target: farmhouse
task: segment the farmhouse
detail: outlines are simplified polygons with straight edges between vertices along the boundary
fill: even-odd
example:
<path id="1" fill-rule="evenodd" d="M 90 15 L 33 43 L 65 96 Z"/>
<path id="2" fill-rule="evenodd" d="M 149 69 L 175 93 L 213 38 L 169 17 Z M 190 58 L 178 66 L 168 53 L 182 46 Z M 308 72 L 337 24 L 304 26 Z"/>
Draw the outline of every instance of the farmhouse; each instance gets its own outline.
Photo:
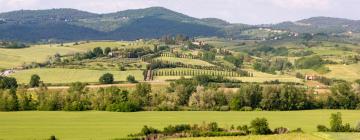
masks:
<path id="1" fill-rule="evenodd" d="M 310 75 L 305 75 L 305 79 L 306 81 L 310 80 L 311 81 L 316 80 L 318 76 L 317 76 L 313 74 L 308 74 Z"/>

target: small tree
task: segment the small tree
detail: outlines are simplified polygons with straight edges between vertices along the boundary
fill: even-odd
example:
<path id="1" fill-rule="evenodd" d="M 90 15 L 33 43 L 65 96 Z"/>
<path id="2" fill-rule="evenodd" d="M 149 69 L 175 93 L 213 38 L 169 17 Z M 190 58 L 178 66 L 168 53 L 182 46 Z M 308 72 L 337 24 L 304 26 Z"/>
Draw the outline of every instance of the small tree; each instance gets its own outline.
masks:
<path id="1" fill-rule="evenodd" d="M 342 122 L 342 120 L 341 113 L 339 112 L 335 114 L 331 114 L 330 121 L 330 128 L 332 132 L 341 132 L 343 127 Z"/>
<path id="2" fill-rule="evenodd" d="M 134 76 L 130 75 L 128 76 L 127 77 L 127 81 L 131 83 L 136 83 L 138 81 L 136 81 Z"/>
<path id="3" fill-rule="evenodd" d="M 100 83 L 103 84 L 113 84 L 114 80 L 113 74 L 107 73 L 103 75 L 102 75 L 99 80 Z"/>
<path id="4" fill-rule="evenodd" d="M 36 74 L 32 75 L 30 80 L 29 85 L 31 88 L 38 87 L 39 87 L 40 83 L 40 76 Z"/>
<path id="5" fill-rule="evenodd" d="M 256 118 L 255 120 L 251 121 L 251 131 L 253 134 L 257 134 L 262 135 L 270 134 L 272 133 L 268 125 L 267 119 L 263 118 Z"/>
<path id="6" fill-rule="evenodd" d="M 107 55 L 105 56 L 109 55 L 110 51 L 111 53 L 111 48 L 110 47 L 106 47 L 104 50 L 104 55 Z"/>

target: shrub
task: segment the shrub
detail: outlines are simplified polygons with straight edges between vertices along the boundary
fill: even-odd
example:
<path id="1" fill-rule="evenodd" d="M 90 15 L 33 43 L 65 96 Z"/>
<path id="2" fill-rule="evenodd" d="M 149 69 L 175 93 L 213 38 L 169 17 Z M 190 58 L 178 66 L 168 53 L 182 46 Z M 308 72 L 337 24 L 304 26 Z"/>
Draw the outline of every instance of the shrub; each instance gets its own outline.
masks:
<path id="1" fill-rule="evenodd" d="M 272 133 L 270 129 L 268 124 L 267 119 L 263 118 L 256 118 L 255 120 L 251 121 L 251 132 L 254 134 L 258 134 L 263 135 L 270 134 Z"/>
<path id="2" fill-rule="evenodd" d="M 253 110 L 252 107 L 246 106 L 244 107 L 243 107 L 239 110 L 242 111 L 252 111 Z"/>
<path id="3" fill-rule="evenodd" d="M 239 126 L 238 125 L 237 130 L 244 133 L 245 134 L 250 134 L 251 131 L 250 131 L 248 126 L 246 125 L 242 125 L 244 126 Z"/>
<path id="4" fill-rule="evenodd" d="M 131 83 L 137 83 L 137 81 L 136 81 L 134 76 L 130 75 L 128 76 L 127 77 L 127 81 Z"/>
<path id="5" fill-rule="evenodd" d="M 112 74 L 108 73 L 107 73 L 103 75 L 99 78 L 99 82 L 102 84 L 113 84 L 114 80 L 114 78 Z"/>
<path id="6" fill-rule="evenodd" d="M 149 127 L 145 125 L 142 129 L 140 134 L 143 135 L 147 136 L 151 134 L 156 134 L 160 132 L 160 131 L 154 128 L 150 127 Z"/>
<path id="7" fill-rule="evenodd" d="M 275 134 L 285 134 L 289 132 L 289 129 L 288 128 L 280 127 L 279 128 L 275 128 L 274 131 Z"/>

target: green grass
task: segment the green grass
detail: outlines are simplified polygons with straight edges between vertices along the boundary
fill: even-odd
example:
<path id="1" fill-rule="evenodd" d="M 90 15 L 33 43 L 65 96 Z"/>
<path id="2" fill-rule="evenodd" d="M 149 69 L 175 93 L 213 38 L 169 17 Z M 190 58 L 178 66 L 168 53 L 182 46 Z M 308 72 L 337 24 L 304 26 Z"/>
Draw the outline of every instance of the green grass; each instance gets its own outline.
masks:
<path id="1" fill-rule="evenodd" d="M 131 75 L 135 76 L 135 79 L 141 81 L 143 78 L 142 71 L 138 70 L 126 71 L 120 71 L 102 70 L 98 70 L 76 69 L 72 69 L 52 68 L 43 68 L 39 69 L 32 69 L 20 71 L 18 71 L 14 74 L 10 75 L 16 78 L 19 83 L 28 83 L 32 74 L 38 74 L 45 83 L 62 83 L 83 82 L 98 82 L 99 77 L 104 74 L 107 73 L 112 73 L 114 76 L 115 81 L 125 81 L 127 76 Z"/>
<path id="2" fill-rule="evenodd" d="M 45 139 L 52 135 L 56 135 L 60 139 L 86 140 L 91 139 L 103 140 L 126 137 L 129 134 L 139 132 L 144 125 L 148 125 L 160 129 L 171 124 L 184 124 L 182 123 L 198 124 L 204 122 L 218 122 L 221 127 L 229 128 L 232 124 L 239 125 L 249 124 L 251 120 L 257 117 L 264 117 L 268 119 L 271 128 L 283 126 L 292 129 L 300 127 L 307 133 L 312 133 L 316 131 L 316 125 L 321 124 L 328 125 L 330 113 L 342 112 L 343 123 L 349 123 L 353 126 L 359 121 L 360 111 L 338 110 L 313 110 L 311 111 L 300 111 L 268 112 L 264 111 L 256 112 L 172 112 L 147 112 L 125 113 L 91 111 L 87 112 L 43 112 L 39 111 L 19 112 L 0 112 L 0 139 L 22 140 L 25 139 Z"/>
<path id="3" fill-rule="evenodd" d="M 213 65 L 205 61 L 196 59 L 179 58 L 173 57 L 157 57 L 159 58 L 155 58 L 155 60 L 159 60 L 173 62 L 180 62 L 186 64 L 196 65 L 207 66 L 213 66 Z"/>

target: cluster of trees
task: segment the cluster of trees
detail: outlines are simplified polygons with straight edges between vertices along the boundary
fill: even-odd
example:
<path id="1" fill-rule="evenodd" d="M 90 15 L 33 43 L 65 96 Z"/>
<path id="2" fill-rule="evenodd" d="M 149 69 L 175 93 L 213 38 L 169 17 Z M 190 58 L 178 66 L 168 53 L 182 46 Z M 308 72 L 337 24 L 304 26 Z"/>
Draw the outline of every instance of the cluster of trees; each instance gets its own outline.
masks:
<path id="1" fill-rule="evenodd" d="M 263 59 L 259 61 L 257 61 L 253 64 L 253 68 L 258 71 L 269 73 L 275 74 L 277 72 L 275 71 L 280 71 L 289 70 L 293 68 L 291 61 L 290 63 L 287 59 L 279 58 L 275 58 L 277 59 L 269 60 Z"/>
<path id="2" fill-rule="evenodd" d="M 324 60 L 319 56 L 315 55 L 317 56 L 303 57 L 301 58 L 296 60 L 295 63 L 295 67 L 301 69 L 317 69 L 321 67 L 325 64 L 336 64 L 336 62 L 333 62 L 328 60 Z"/>
<path id="3" fill-rule="evenodd" d="M 116 87 L 101 88 L 94 92 L 90 91 L 86 86 L 86 84 L 77 82 L 72 84 L 68 90 L 59 92 L 57 91 L 50 91 L 45 88 L 47 87 L 42 87 L 35 91 L 35 93 L 30 93 L 25 89 L 18 89 L 0 90 L 0 111 L 21 111 L 30 110 L 53 111 L 65 110 L 66 111 L 77 111 L 94 110 L 107 111 L 130 112 L 142 110 L 142 107 L 148 105 L 148 100 L 151 89 L 150 85 L 146 84 L 138 84 L 133 92 L 130 93 L 129 91 L 120 89 Z"/>
<path id="4" fill-rule="evenodd" d="M 118 49 L 120 48 L 115 48 L 111 49 L 110 47 L 105 47 L 107 48 L 103 49 L 101 47 L 97 47 L 90 51 L 89 51 L 85 53 L 75 53 L 73 57 L 74 61 L 75 60 L 92 59 L 102 57 L 112 57 L 131 58 L 139 58 L 142 56 L 149 54 L 154 53 L 149 47 L 133 48 L 124 48 Z M 110 54 L 111 52 L 111 56 Z"/>
<path id="5" fill-rule="evenodd" d="M 242 63 L 243 65 L 244 57 L 242 56 L 237 56 L 229 55 L 225 55 L 224 57 L 224 61 L 225 60 L 233 64 L 237 67 L 241 67 Z"/>
<path id="6" fill-rule="evenodd" d="M 337 113 L 331 114 L 330 119 L 330 128 L 325 127 L 327 126 L 322 125 L 318 125 L 317 128 L 319 132 L 360 132 L 360 122 L 357 124 L 355 128 L 352 128 L 349 123 L 343 124 L 342 121 L 341 113 L 339 112 Z"/>
<path id="7" fill-rule="evenodd" d="M 67 91 L 49 91 L 42 83 L 34 94 L 28 93 L 26 89 L 16 89 L 17 85 L 12 78 L 1 78 L 0 83 L 1 88 L 0 93 L 0 111 L 7 111 L 30 110 L 56 110 L 79 111 L 88 110 L 127 111 L 152 110 L 166 111 L 179 110 L 215 110 L 219 111 L 238 110 L 248 111 L 253 110 L 280 110 L 284 111 L 289 110 L 324 109 L 360 109 L 360 84 L 356 83 L 352 85 L 350 83 L 342 82 L 334 84 L 331 89 L 331 94 L 326 98 L 317 99 L 310 93 L 303 88 L 296 85 L 282 84 L 284 85 L 270 85 L 262 86 L 258 84 L 247 84 L 217 76 L 202 75 L 189 79 L 182 78 L 170 83 L 166 90 L 161 92 L 152 92 L 151 85 L 144 83 L 137 84 L 135 90 L 131 92 L 114 87 L 105 88 L 101 88 L 96 91 L 91 91 L 86 88 L 86 84 L 80 83 L 73 83 Z M 221 90 L 219 83 L 236 83 L 240 85 L 239 90 L 234 92 Z M 36 83 L 40 79 L 34 75 L 31 83 Z M 133 77 L 126 78 L 131 82 Z"/>
<path id="8" fill-rule="evenodd" d="M 233 136 L 257 135 L 279 134 L 283 134 L 293 132 L 302 132 L 301 128 L 291 131 L 289 129 L 282 127 L 276 128 L 273 130 L 270 129 L 269 124 L 266 118 L 256 118 L 250 122 L 250 125 L 240 125 L 236 127 L 232 124 L 230 128 L 221 128 L 216 122 L 197 124 L 192 125 L 186 124 L 170 125 L 163 128 L 163 130 L 156 129 L 145 125 L 141 130 L 141 132 L 136 134 L 130 134 L 129 136 L 133 138 L 142 139 L 158 139 L 167 138 L 190 137 L 210 137 Z"/>
<path id="9" fill-rule="evenodd" d="M 178 34 L 174 36 L 169 35 L 163 36 L 160 38 L 160 41 L 165 43 L 166 44 L 171 45 L 180 44 L 185 42 L 190 41 L 190 38 L 187 36 L 180 34 Z"/>
<path id="10" fill-rule="evenodd" d="M 288 54 L 289 53 L 287 48 L 283 47 L 279 47 L 277 48 L 269 46 L 260 46 L 249 50 L 244 50 L 250 55 L 257 56 L 259 57 L 272 55 L 277 56 L 287 56 Z"/>
<path id="11" fill-rule="evenodd" d="M 29 47 L 29 46 L 23 43 L 18 42 L 14 42 L 0 41 L 0 48 L 7 48 L 16 49 Z"/>

